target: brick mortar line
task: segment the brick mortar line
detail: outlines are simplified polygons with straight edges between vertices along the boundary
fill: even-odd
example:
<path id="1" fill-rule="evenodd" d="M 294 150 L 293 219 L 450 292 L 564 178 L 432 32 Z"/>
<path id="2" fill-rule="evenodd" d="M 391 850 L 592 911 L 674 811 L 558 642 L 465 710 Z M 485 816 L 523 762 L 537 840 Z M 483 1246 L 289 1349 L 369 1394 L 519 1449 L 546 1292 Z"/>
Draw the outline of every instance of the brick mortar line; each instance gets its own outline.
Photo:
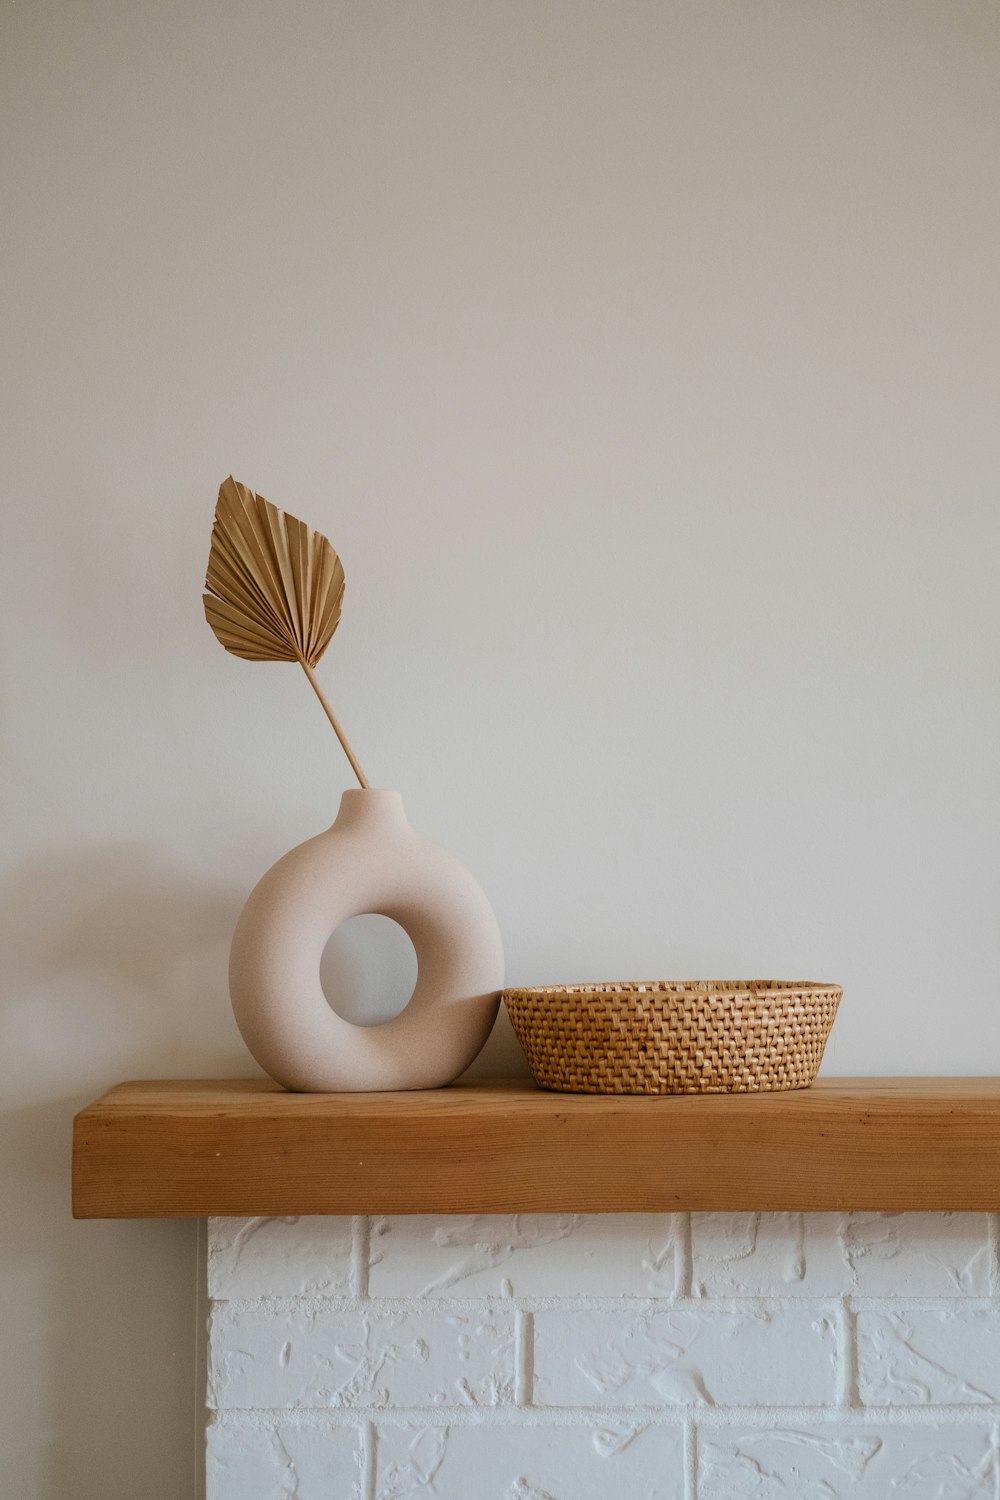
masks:
<path id="1" fill-rule="evenodd" d="M 225 1306 L 235 1312 L 283 1313 L 298 1311 L 361 1311 L 395 1313 L 420 1310 L 439 1313 L 443 1310 L 550 1312 L 607 1311 L 622 1315 L 681 1311 L 700 1315 L 709 1311 L 831 1310 L 848 1296 L 855 1312 L 872 1311 L 900 1312 L 919 1311 L 1000 1311 L 1000 1296 L 982 1295 L 869 1297 L 856 1294 L 830 1294 L 813 1296 L 641 1297 L 537 1296 L 421 1297 L 362 1296 L 357 1294 L 293 1296 L 263 1294 L 258 1297 L 212 1298 L 210 1308 Z"/>
<path id="2" fill-rule="evenodd" d="M 363 1500 L 376 1500 L 377 1473 L 378 1463 L 377 1453 L 378 1447 L 378 1434 L 376 1424 L 369 1419 L 361 1429 L 363 1446 L 362 1455 L 361 1495 Z"/>
<path id="3" fill-rule="evenodd" d="M 630 1428 L 658 1428 L 682 1433 L 687 1426 L 714 1431 L 744 1425 L 767 1432 L 792 1425 L 824 1427 L 839 1426 L 862 1431 L 876 1427 L 909 1428 L 971 1425 L 990 1432 L 1000 1420 L 1000 1406 L 894 1408 L 782 1407 L 676 1408 L 619 1406 L 558 1408 L 502 1406 L 493 1408 L 432 1406 L 339 1408 L 233 1408 L 209 1413 L 208 1427 L 266 1430 L 279 1426 L 322 1430 L 361 1429 L 367 1424 L 404 1428 L 418 1422 L 428 1427 L 491 1427 L 573 1429 L 597 1426 L 611 1420 Z"/>
<path id="4" fill-rule="evenodd" d="M 534 1378 L 534 1332 L 533 1317 L 530 1312 L 519 1310 L 516 1319 L 515 1397 L 515 1405 L 522 1408 L 533 1405 Z"/>
<path id="5" fill-rule="evenodd" d="M 838 1323 L 838 1364 L 837 1371 L 838 1393 L 838 1405 L 846 1409 L 861 1407 L 859 1378 L 860 1379 L 856 1312 L 851 1298 L 845 1296 L 840 1305 Z"/>
<path id="6" fill-rule="evenodd" d="M 350 1278 L 354 1296 L 359 1299 L 368 1299 L 371 1248 L 371 1220 L 368 1215 L 352 1216 L 351 1225 L 351 1243 Z"/>
<path id="7" fill-rule="evenodd" d="M 689 1420 L 684 1424 L 683 1435 L 684 1470 L 684 1500 L 697 1500 L 698 1478 L 698 1430 L 694 1421 Z"/>
<path id="8" fill-rule="evenodd" d="M 1000 1296 L 1000 1213 L 988 1213 L 987 1218 L 987 1238 L 989 1258 L 989 1268 L 988 1272 L 990 1291 L 993 1296 Z M 998 1471 L 998 1492 L 1000 1492 L 1000 1471 Z"/>
<path id="9" fill-rule="evenodd" d="M 692 1218 L 690 1213 L 676 1213 L 672 1215 L 671 1232 L 674 1239 L 675 1255 L 675 1279 L 677 1299 L 690 1299 L 693 1294 L 693 1278 L 694 1272 Z"/>

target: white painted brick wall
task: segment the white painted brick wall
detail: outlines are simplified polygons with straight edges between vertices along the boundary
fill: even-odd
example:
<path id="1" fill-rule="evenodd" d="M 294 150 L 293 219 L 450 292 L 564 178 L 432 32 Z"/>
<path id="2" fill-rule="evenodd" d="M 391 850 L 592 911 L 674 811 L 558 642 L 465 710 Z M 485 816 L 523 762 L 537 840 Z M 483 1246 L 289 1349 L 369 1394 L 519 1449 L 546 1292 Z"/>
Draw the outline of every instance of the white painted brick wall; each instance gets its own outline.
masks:
<path id="1" fill-rule="evenodd" d="M 742 1215 L 525 1215 L 440 1218 L 211 1220 L 209 1239 L 210 1350 L 207 1500 L 718 1500 L 1000 1500 L 1000 1295 L 996 1219 L 974 1214 Z"/>

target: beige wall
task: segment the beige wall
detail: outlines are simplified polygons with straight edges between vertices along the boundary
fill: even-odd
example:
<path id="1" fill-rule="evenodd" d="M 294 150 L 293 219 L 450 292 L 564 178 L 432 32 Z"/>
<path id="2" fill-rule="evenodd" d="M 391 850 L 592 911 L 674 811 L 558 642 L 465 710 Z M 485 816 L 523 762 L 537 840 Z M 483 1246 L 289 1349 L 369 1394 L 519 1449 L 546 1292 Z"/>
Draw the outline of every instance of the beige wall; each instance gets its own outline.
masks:
<path id="1" fill-rule="evenodd" d="M 7 1348 L 0 1397 L 4 1500 L 185 1500 L 193 1491 L 195 1230 L 190 1224 L 71 1224 L 67 1172 L 71 1113 L 119 1077 L 250 1072 L 225 996 L 227 939 L 245 891 L 278 854 L 331 819 L 349 771 L 297 673 L 228 659 L 202 622 L 199 600 L 215 486 L 229 470 L 330 533 L 348 570 L 347 611 L 321 674 L 375 783 L 402 788 L 414 823 L 464 856 L 495 899 L 514 981 L 767 973 L 841 980 L 847 993 L 827 1065 L 832 1072 L 1000 1071 L 998 492 L 1000 177 L 1000 14 L 992 3 L 682 3 L 414 0 L 244 5 L 8 1 L 0 15 L 2 204 L 4 941 L 1 1324 Z"/>

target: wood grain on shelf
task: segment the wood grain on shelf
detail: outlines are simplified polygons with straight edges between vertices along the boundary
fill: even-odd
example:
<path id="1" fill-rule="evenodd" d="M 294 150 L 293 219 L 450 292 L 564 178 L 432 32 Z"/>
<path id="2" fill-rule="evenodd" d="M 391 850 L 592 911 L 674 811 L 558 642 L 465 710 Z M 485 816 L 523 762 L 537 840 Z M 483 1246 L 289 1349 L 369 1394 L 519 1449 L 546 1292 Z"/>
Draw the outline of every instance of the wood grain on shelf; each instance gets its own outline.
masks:
<path id="1" fill-rule="evenodd" d="M 782 1093 L 648 1097 L 574 1095 L 544 1092 L 522 1079 L 477 1083 L 424 1092 L 307 1095 L 287 1093 L 266 1079 L 123 1082 L 81 1112 L 74 1121 L 73 1208 L 76 1218 L 119 1218 L 376 1213 L 596 1212 L 695 1210 L 1000 1210 L 1000 1078 L 821 1078 L 809 1089 Z"/>

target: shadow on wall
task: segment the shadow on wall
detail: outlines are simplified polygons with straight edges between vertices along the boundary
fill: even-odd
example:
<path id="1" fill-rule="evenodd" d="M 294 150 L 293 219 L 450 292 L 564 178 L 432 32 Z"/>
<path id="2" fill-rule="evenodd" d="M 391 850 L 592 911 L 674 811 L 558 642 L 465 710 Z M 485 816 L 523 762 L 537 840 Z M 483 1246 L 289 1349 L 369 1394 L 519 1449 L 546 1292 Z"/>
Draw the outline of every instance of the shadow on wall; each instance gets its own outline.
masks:
<path id="1" fill-rule="evenodd" d="M 165 867 L 149 847 L 126 845 L 47 855 L 13 872 L 0 894 L 5 931 L 2 1012 L 6 1079 L 0 1150 L 9 1193 L 0 1225 L 4 1291 L 11 1299 L 2 1313 L 7 1356 L 18 1361 L 19 1382 L 1 1416 L 0 1494 L 21 1500 L 108 1500 L 109 1496 L 141 1495 L 144 1500 L 178 1500 L 195 1494 L 201 1421 L 196 1360 L 197 1231 L 195 1222 L 72 1222 L 69 1171 L 72 1115 L 91 1098 L 122 1077 L 250 1073 L 255 1071 L 236 1033 L 226 994 L 226 964 L 230 935 L 246 890 L 204 886 L 184 871 Z"/>

